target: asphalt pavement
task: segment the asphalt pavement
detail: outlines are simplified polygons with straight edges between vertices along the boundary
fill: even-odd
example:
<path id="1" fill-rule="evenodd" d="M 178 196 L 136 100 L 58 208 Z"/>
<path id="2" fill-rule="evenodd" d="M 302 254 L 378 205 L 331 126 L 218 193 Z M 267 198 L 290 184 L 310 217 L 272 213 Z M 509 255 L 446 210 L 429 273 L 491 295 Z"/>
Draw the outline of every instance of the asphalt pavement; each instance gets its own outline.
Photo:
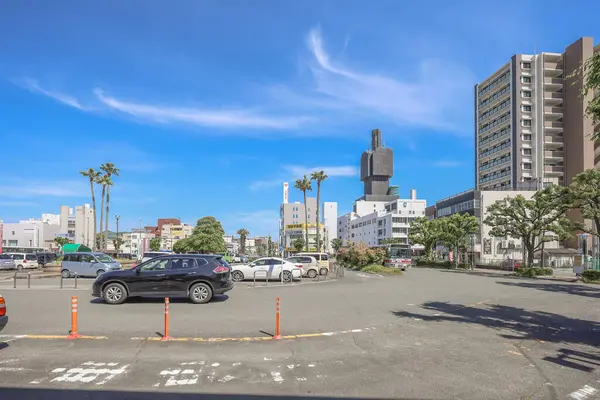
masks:
<path id="1" fill-rule="evenodd" d="M 172 302 L 170 310 L 170 335 L 179 340 L 160 341 L 164 319 L 162 300 L 136 299 L 119 306 L 108 306 L 90 296 L 91 280 L 79 279 L 78 288 L 58 288 L 59 280 L 37 279 L 29 290 L 23 286 L 12 289 L 12 282 L 0 282 L 0 292 L 7 299 L 10 321 L 0 338 L 0 398 L 37 399 L 187 399 L 184 394 L 203 394 L 195 398 L 250 399 L 252 395 L 271 395 L 281 399 L 297 396 L 428 399 L 532 399 L 595 398 L 600 388 L 598 369 L 600 362 L 600 330 L 598 304 L 599 286 L 508 277 L 498 274 L 474 274 L 415 268 L 400 277 L 385 277 L 349 272 L 339 281 L 289 286 L 255 287 L 240 283 L 227 295 L 205 305 L 195 305 L 183 300 Z M 66 335 L 70 327 L 70 296 L 79 296 L 79 331 L 96 339 L 48 339 L 46 335 Z M 290 339 L 272 340 L 276 297 L 281 297 L 282 333 Z"/>

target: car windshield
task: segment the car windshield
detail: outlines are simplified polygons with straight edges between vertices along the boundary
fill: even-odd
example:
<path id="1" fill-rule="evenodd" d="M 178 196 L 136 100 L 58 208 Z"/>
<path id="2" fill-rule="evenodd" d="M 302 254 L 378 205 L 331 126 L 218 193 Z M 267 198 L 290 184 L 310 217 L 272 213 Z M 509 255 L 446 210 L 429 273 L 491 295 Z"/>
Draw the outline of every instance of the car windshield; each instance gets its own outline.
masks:
<path id="1" fill-rule="evenodd" d="M 96 256 L 100 263 L 101 262 L 114 262 L 114 259 L 111 257 L 105 254 L 101 254 L 103 255 L 98 255 Z"/>

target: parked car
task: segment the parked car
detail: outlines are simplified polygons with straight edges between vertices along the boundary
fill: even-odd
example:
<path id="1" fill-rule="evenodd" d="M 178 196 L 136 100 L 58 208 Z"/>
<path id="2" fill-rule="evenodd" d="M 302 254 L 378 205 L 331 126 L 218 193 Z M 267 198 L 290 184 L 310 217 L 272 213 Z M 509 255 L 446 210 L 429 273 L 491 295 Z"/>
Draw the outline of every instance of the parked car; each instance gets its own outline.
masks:
<path id="1" fill-rule="evenodd" d="M 311 256 L 293 256 L 286 258 L 286 260 L 297 265 L 298 266 L 303 269 L 303 275 L 307 276 L 310 278 L 315 278 L 319 273 L 319 267 L 320 269 L 319 263 L 317 259 Z"/>
<path id="2" fill-rule="evenodd" d="M 121 265 L 111 257 L 103 253 L 93 252 L 76 252 L 65 254 L 61 263 L 61 274 L 63 278 L 68 278 L 76 275 L 82 277 L 96 277 L 106 272 L 120 269 Z"/>
<path id="3" fill-rule="evenodd" d="M 38 260 L 36 254 L 24 253 L 6 253 L 11 256 L 15 263 L 18 270 L 27 269 L 33 269 L 38 268 Z"/>
<path id="4" fill-rule="evenodd" d="M 147 261 L 156 257 L 161 256 L 168 254 L 173 254 L 170 252 L 162 252 L 158 251 L 160 252 L 147 252 L 143 253 L 143 255 L 141 261 L 143 263 Z"/>
<path id="5" fill-rule="evenodd" d="M 11 255 L 7 254 L 0 254 L 0 270 L 10 270 L 15 269 L 17 268 L 16 264 Z"/>
<path id="6" fill-rule="evenodd" d="M 7 325 L 8 321 L 7 309 L 5 300 L 1 294 L 0 297 L 0 333 L 3 329 Z"/>
<path id="7" fill-rule="evenodd" d="M 252 279 L 263 280 L 267 279 L 272 280 L 280 280 L 283 278 L 283 282 L 291 282 L 293 275 L 293 269 L 302 267 L 291 262 L 275 257 L 264 257 L 256 260 L 248 264 L 240 264 L 232 265 L 232 277 L 234 281 L 241 281 L 247 279 Z M 301 272 L 296 272 L 296 276 L 298 276 Z M 257 273 L 256 271 L 266 271 Z"/>
<path id="8" fill-rule="evenodd" d="M 329 258 L 327 253 L 307 252 L 303 252 L 301 253 L 296 254 L 296 256 L 311 256 L 315 258 L 318 262 L 320 266 L 320 268 L 319 272 L 322 276 L 328 274 L 329 270 Z"/>
<path id="9" fill-rule="evenodd" d="M 515 271 L 519 269 L 521 265 L 520 261 L 519 261 L 512 259 L 504 259 L 501 264 L 501 268 L 504 270 L 513 270 L 513 263 L 514 265 L 514 269 Z"/>
<path id="10" fill-rule="evenodd" d="M 38 265 L 42 266 L 42 267 L 50 263 L 55 260 L 56 260 L 57 256 L 56 253 L 46 252 L 38 252 L 40 253 L 36 253 L 36 254 L 38 261 Z"/>
<path id="11" fill-rule="evenodd" d="M 99 276 L 93 284 L 92 295 L 96 297 L 101 297 L 107 304 L 122 304 L 127 298 L 136 296 L 147 297 L 189 297 L 193 303 L 200 304 L 209 302 L 215 294 L 222 294 L 232 289 L 234 285 L 229 267 L 220 255 L 171 254 L 156 257 L 133 268 L 107 272 Z"/>

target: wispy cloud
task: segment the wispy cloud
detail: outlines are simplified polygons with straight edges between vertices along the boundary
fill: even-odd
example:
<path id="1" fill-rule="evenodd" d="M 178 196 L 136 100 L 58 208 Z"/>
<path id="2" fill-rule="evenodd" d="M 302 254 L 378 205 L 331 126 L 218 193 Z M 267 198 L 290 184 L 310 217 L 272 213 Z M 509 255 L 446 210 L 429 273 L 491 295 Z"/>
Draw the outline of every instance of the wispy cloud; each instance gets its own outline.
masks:
<path id="1" fill-rule="evenodd" d="M 62 197 L 85 197 L 89 195 L 87 185 L 82 181 L 66 180 L 47 182 L 42 182 L 23 180 L 8 184 L 0 185 L 0 196 L 7 198 L 28 198 L 41 196 Z"/>
<path id="2" fill-rule="evenodd" d="M 277 236 L 279 223 L 279 215 L 277 209 L 270 209 L 268 210 L 263 210 L 240 212 L 231 214 L 223 221 L 225 231 L 230 234 L 234 234 L 239 228 L 247 228 L 250 232 L 251 236 L 261 236 L 270 234 L 273 236 Z"/>
<path id="3" fill-rule="evenodd" d="M 23 79 L 18 79 L 12 80 L 13 83 L 30 91 L 34 93 L 38 93 L 54 99 L 54 100 L 67 105 L 83 111 L 87 111 L 91 110 L 91 109 L 83 105 L 75 98 L 70 95 L 46 89 L 40 86 L 37 80 L 29 78 L 25 78 Z"/>
<path id="4" fill-rule="evenodd" d="M 373 72 L 361 72 L 334 61 L 327 52 L 319 28 L 310 31 L 307 37 L 307 44 L 314 61 L 311 69 L 317 91 L 344 104 L 349 107 L 385 116 L 399 124 L 430 128 L 462 131 L 465 114 L 463 104 L 470 99 L 473 76 L 463 69 L 439 60 L 424 60 L 419 63 L 417 71 L 402 70 L 403 74 L 409 76 L 416 73 L 416 77 L 400 79 Z"/>
<path id="5" fill-rule="evenodd" d="M 100 89 L 95 89 L 94 92 L 100 102 L 105 106 L 113 110 L 150 122 L 162 124 L 188 124 L 205 127 L 238 128 L 289 129 L 297 128 L 314 120 L 310 117 L 269 116 L 261 114 L 253 110 L 233 109 L 206 109 L 150 104 L 139 102 L 121 100 L 107 95 Z"/>
<path id="6" fill-rule="evenodd" d="M 298 165 L 282 165 L 282 173 L 279 178 L 268 179 L 251 182 L 249 188 L 254 191 L 267 188 L 274 187 L 281 185 L 286 181 L 292 181 L 305 175 L 309 175 L 313 172 L 318 171 L 324 171 L 330 178 L 337 177 L 353 177 L 358 176 L 359 172 L 358 168 L 354 166 L 327 166 L 313 167 Z"/>
<path id="7" fill-rule="evenodd" d="M 459 161 L 453 160 L 441 160 L 433 162 L 433 165 L 437 167 L 445 167 L 449 168 L 456 167 L 463 165 L 463 163 Z"/>

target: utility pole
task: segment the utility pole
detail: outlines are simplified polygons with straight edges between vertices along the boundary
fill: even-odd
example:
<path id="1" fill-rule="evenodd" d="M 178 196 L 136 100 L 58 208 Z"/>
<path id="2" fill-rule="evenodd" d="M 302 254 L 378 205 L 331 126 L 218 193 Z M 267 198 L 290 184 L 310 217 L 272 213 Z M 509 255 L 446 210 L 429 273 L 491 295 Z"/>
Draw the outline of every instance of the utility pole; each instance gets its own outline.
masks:
<path id="1" fill-rule="evenodd" d="M 119 234 L 119 220 L 120 216 L 117 214 L 115 215 L 116 225 L 116 241 L 115 243 L 119 246 L 115 246 L 116 248 L 116 253 L 118 259 L 120 251 Z"/>

